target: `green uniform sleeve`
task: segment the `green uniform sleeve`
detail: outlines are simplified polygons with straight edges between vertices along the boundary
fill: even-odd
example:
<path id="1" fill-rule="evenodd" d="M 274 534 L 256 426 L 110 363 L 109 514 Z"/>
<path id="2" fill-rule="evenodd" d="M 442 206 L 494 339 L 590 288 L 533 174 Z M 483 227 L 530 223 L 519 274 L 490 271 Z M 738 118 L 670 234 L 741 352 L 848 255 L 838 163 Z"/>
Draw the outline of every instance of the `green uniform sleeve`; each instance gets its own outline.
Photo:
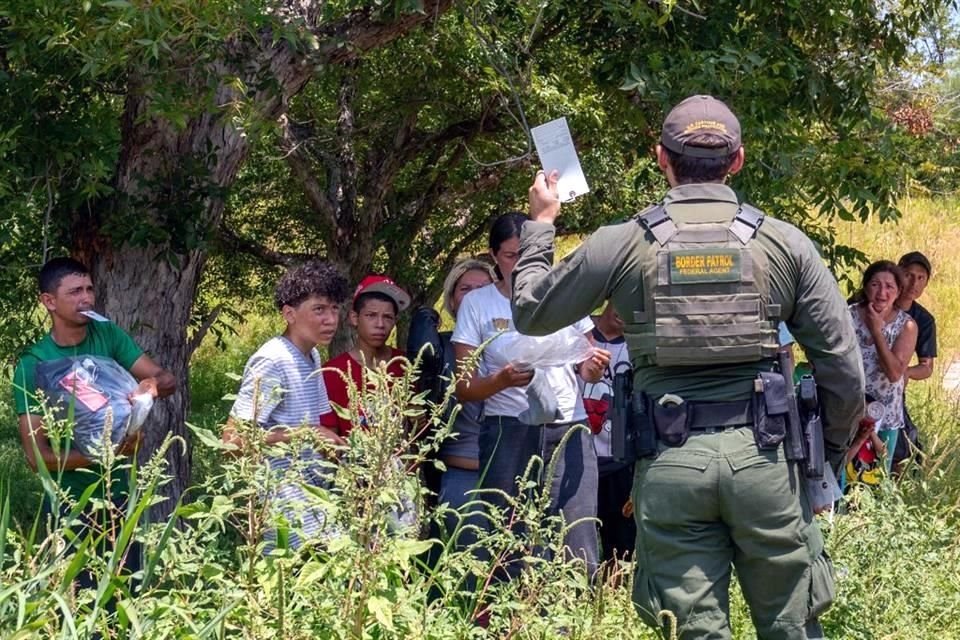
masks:
<path id="1" fill-rule="evenodd" d="M 144 352 L 127 332 L 112 322 L 103 323 L 110 333 L 110 341 L 113 359 L 117 361 L 120 365 L 129 371 L 137 360 L 142 356 Z"/>
<path id="2" fill-rule="evenodd" d="M 37 361 L 35 357 L 25 353 L 18 362 L 14 370 L 13 385 L 14 404 L 17 415 L 34 414 L 39 415 L 43 412 L 39 409 L 39 403 L 35 395 L 36 390 L 35 381 L 35 372 Z"/>
<path id="3" fill-rule="evenodd" d="M 801 239 L 793 243 L 798 252 L 798 281 L 793 314 L 785 320 L 791 332 L 802 347 L 814 368 L 823 414 L 825 442 L 833 459 L 846 450 L 864 410 L 864 376 L 862 358 L 847 306 L 834 278 L 824 264 L 811 241 L 798 233 Z"/>
<path id="4" fill-rule="evenodd" d="M 611 243 L 610 227 L 604 227 L 593 234 L 573 253 L 553 268 L 555 228 L 552 224 L 529 221 L 523 224 L 520 243 L 520 258 L 514 270 L 512 306 L 514 323 L 519 332 L 530 335 L 546 335 L 571 325 L 589 315 L 608 297 L 619 261 L 621 243 Z"/>

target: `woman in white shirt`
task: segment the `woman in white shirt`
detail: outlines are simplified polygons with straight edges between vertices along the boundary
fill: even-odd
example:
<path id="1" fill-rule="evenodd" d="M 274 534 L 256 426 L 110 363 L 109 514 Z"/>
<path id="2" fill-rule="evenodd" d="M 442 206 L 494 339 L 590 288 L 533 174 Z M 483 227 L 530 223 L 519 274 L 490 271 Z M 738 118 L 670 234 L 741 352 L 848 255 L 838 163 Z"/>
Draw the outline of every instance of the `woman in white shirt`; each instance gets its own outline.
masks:
<path id="1" fill-rule="evenodd" d="M 519 234 L 526 217 L 518 213 L 507 213 L 496 219 L 490 233 L 489 248 L 496 265 L 497 282 L 467 293 L 461 304 L 452 340 L 460 366 L 488 341 L 481 355 L 478 369 L 457 385 L 457 397 L 462 401 L 484 401 L 484 416 L 479 437 L 481 489 L 495 489 L 512 496 L 518 495 L 517 477 L 523 475 L 532 457 L 539 456 L 548 464 L 563 437 L 571 427 L 587 421 L 577 379 L 578 374 L 590 383 L 600 379 L 610 355 L 602 349 L 582 363 L 540 369 L 545 384 L 556 398 L 556 411 L 551 420 L 529 425 L 518 418 L 530 408 L 526 388 L 533 378 L 535 370 L 521 371 L 511 364 L 511 346 L 517 333 L 513 323 L 510 303 L 513 270 L 519 258 Z M 549 479 L 551 510 L 563 512 L 566 522 L 595 517 L 597 500 L 597 462 L 589 430 L 581 430 L 572 436 L 558 458 L 554 477 Z M 596 526 L 592 519 L 571 528 L 564 539 L 568 554 L 584 561 L 591 576 L 596 569 L 598 550 Z M 507 501 L 494 491 L 480 497 L 505 510 Z M 574 325 L 578 332 L 589 335 L 593 325 L 588 317 Z M 510 562 L 506 572 L 512 576 L 520 570 L 518 562 Z M 542 482 L 544 469 L 540 468 L 536 479 Z"/>

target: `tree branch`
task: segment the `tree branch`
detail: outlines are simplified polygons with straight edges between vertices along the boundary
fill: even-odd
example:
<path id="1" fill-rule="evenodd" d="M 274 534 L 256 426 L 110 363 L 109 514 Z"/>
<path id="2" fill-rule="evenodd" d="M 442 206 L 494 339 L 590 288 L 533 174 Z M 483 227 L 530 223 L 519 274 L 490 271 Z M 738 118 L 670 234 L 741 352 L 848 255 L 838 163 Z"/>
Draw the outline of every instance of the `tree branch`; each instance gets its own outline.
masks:
<path id="1" fill-rule="evenodd" d="M 356 10 L 340 20 L 312 27 L 311 32 L 319 41 L 319 45 L 312 55 L 313 62 L 321 64 L 343 64 L 359 57 L 362 53 L 389 43 L 413 29 L 425 23 L 433 21 L 453 6 L 453 0 L 424 0 L 422 11 L 406 13 L 392 20 L 383 16 L 375 7 L 371 6 Z"/>
<path id="2" fill-rule="evenodd" d="M 268 264 L 278 266 L 293 266 L 314 259 L 323 258 L 321 254 L 276 251 L 251 240 L 238 235 L 224 224 L 219 226 L 216 238 L 227 252 L 244 253 L 258 258 Z"/>
<path id="3" fill-rule="evenodd" d="M 483 236 L 488 224 L 492 220 L 492 216 L 485 216 L 472 230 L 451 246 L 446 256 L 439 267 L 434 273 L 436 274 L 430 281 L 426 289 L 428 293 L 425 299 L 434 300 L 440 295 L 443 281 L 466 248 L 478 242 Z"/>
<path id="4" fill-rule="evenodd" d="M 416 186 L 428 180 L 428 173 L 432 170 L 434 174 L 433 180 L 426 189 L 417 189 L 417 194 L 409 200 L 409 204 L 405 208 L 409 215 L 407 216 L 409 228 L 414 229 L 420 229 L 424 226 L 428 213 L 434 209 L 442 196 L 448 179 L 449 172 L 463 158 L 465 148 L 459 144 L 448 156 L 442 166 L 438 167 L 439 157 L 442 148 L 438 146 L 436 155 L 423 164 L 430 169 L 422 173 L 422 180 L 416 178 L 413 182 Z"/>
<path id="5" fill-rule="evenodd" d="M 351 61 L 343 75 L 337 99 L 338 115 L 336 130 L 336 141 L 337 153 L 335 161 L 329 171 L 329 186 L 331 200 L 336 203 L 336 230 L 339 237 L 345 226 L 349 232 L 357 221 L 357 166 L 353 143 L 354 123 L 353 106 L 357 90 L 356 71 L 359 64 L 355 61 Z"/>
<path id="6" fill-rule="evenodd" d="M 206 317 L 200 326 L 189 340 L 187 346 L 187 359 L 191 356 L 201 344 L 204 338 L 225 308 L 222 304 L 218 304 Z"/>
<path id="7" fill-rule="evenodd" d="M 367 157 L 363 191 L 363 205 L 359 212 L 359 217 L 364 223 L 379 226 L 383 219 L 383 204 L 387 195 L 393 188 L 397 174 L 407 161 L 420 150 L 409 143 L 414 131 L 418 116 L 418 110 L 405 115 L 393 136 L 392 144 L 386 149 L 373 147 Z"/>
<path id="8" fill-rule="evenodd" d="M 430 155 L 423 163 L 426 170 L 422 176 L 424 180 L 428 179 L 428 174 L 433 172 L 434 178 L 429 189 L 421 190 L 422 196 L 413 200 L 428 199 L 430 192 L 442 185 L 448 171 L 459 161 L 466 150 L 463 143 L 485 133 L 491 133 L 503 129 L 499 114 L 494 112 L 494 102 L 488 100 L 482 107 L 479 115 L 471 119 L 460 120 L 434 132 L 418 132 L 406 127 L 407 122 L 399 129 L 394 139 L 394 154 L 380 160 L 383 172 L 389 172 L 390 184 L 399 170 L 425 151 L 429 151 Z M 444 147 L 452 142 L 458 142 L 458 147 L 444 164 L 444 168 L 438 170 L 435 166 L 444 153 Z M 385 176 L 373 180 L 386 184 Z"/>
<path id="9" fill-rule="evenodd" d="M 452 141 L 473 137 L 479 134 L 496 132 L 504 129 L 500 111 L 495 109 L 495 100 L 488 99 L 483 105 L 478 115 L 472 118 L 462 120 L 450 124 L 438 131 L 430 133 L 424 132 L 417 132 L 412 138 L 407 148 L 409 155 L 415 155 L 423 149 L 443 145 Z"/>
<path id="10" fill-rule="evenodd" d="M 453 200 L 465 198 L 472 195 L 497 188 L 504 178 L 505 174 L 503 170 L 507 167 L 499 166 L 488 170 L 469 183 L 465 183 L 461 188 L 454 192 L 448 191 L 442 193 L 436 204 L 437 206 L 450 204 Z M 516 163 L 521 167 L 528 167 L 532 164 L 527 160 Z"/>
<path id="11" fill-rule="evenodd" d="M 336 231 L 338 224 L 336 207 L 331 203 L 316 177 L 313 165 L 309 156 L 306 152 L 306 147 L 309 143 L 305 136 L 284 116 L 280 117 L 279 122 L 281 133 L 281 145 L 286 163 L 298 180 L 313 210 L 318 214 L 316 220 L 323 228 L 323 232 L 327 235 L 331 235 Z"/>

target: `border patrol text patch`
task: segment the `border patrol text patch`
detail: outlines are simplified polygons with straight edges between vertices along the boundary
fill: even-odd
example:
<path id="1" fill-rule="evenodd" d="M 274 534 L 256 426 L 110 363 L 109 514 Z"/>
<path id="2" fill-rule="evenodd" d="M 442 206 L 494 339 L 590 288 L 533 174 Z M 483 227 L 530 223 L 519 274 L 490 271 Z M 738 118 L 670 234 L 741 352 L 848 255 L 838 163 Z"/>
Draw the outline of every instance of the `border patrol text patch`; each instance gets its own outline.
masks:
<path id="1" fill-rule="evenodd" d="M 681 284 L 723 282 L 736 282 L 741 280 L 741 257 L 739 249 L 731 248 L 718 248 L 716 249 L 692 249 L 669 251 L 670 277 L 671 284 Z"/>

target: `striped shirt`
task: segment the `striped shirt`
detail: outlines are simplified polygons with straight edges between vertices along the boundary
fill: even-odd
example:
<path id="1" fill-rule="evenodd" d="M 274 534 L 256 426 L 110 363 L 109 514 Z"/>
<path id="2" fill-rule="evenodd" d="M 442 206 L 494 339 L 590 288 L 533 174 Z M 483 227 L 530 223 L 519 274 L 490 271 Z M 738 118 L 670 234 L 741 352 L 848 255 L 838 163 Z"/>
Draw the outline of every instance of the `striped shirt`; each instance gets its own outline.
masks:
<path id="1" fill-rule="evenodd" d="M 321 362 L 319 354 L 314 347 L 307 356 L 283 336 L 277 336 L 264 343 L 247 362 L 239 391 L 230 413 L 235 420 L 255 421 L 264 429 L 280 426 L 319 426 L 321 415 L 332 412 L 320 370 Z M 289 456 L 271 458 L 267 460 L 271 470 L 278 473 L 271 478 L 270 500 L 276 515 L 282 514 L 291 526 L 290 544 L 294 549 L 302 545 L 297 531 L 309 537 L 319 535 L 325 530 L 326 518 L 324 513 L 316 507 L 305 507 L 306 498 L 301 483 L 319 486 L 324 484 L 325 471 L 317 464 L 311 464 L 321 459 L 320 454 L 310 449 L 303 449 L 292 473 L 286 473 L 293 463 Z M 268 550 L 272 548 L 275 532 L 268 532 Z"/>
<path id="2" fill-rule="evenodd" d="M 310 351 L 309 358 L 282 335 L 266 341 L 251 357 L 246 364 L 240 389 L 230 413 L 235 419 L 251 421 L 256 417 L 256 422 L 265 429 L 280 425 L 290 426 L 319 425 L 321 415 L 329 413 L 331 409 L 320 370 L 321 364 L 319 354 L 315 348 Z M 259 379 L 259 395 L 253 397 Z"/>

